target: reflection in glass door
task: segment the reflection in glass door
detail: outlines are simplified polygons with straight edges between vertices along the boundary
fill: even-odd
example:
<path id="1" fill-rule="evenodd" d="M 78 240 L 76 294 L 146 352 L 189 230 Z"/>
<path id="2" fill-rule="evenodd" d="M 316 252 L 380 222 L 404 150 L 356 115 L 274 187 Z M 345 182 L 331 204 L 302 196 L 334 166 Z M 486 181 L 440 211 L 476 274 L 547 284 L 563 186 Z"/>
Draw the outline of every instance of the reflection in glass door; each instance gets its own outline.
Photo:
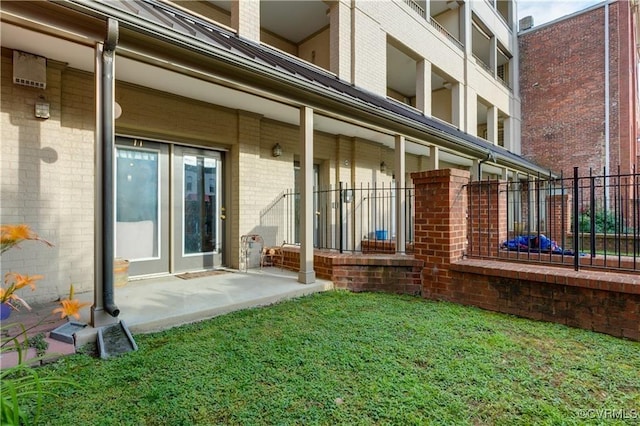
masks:
<path id="1" fill-rule="evenodd" d="M 118 137 L 116 151 L 116 174 L 115 185 L 116 194 L 115 217 L 115 256 L 130 261 L 129 275 L 139 275 L 168 272 L 169 268 L 167 244 L 168 236 L 167 215 L 168 187 L 161 182 L 168 174 L 167 147 L 161 144 L 145 143 L 144 148 L 133 146 L 132 140 Z"/>
<path id="2" fill-rule="evenodd" d="M 221 204 L 221 197 L 220 184 L 221 178 L 220 157 L 218 153 L 181 147 L 176 147 L 174 161 L 174 170 L 176 194 L 176 198 L 180 197 L 180 202 L 174 203 L 174 213 L 176 217 L 176 227 L 175 244 L 176 253 L 175 266 L 176 271 L 200 269 L 210 269 L 221 264 L 221 252 L 222 244 L 220 220 Z"/>

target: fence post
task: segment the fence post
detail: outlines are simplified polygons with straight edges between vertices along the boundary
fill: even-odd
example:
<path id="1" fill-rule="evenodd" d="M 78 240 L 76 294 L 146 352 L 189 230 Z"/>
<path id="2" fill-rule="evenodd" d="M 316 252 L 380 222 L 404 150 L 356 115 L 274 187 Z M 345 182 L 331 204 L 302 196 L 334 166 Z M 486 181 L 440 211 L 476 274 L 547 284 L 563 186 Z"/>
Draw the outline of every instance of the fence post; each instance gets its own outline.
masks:
<path id="1" fill-rule="evenodd" d="M 344 216 L 343 212 L 344 202 L 343 184 L 342 180 L 339 184 L 339 252 L 343 254 L 343 245 L 344 237 L 343 233 L 344 225 Z"/>
<path id="2" fill-rule="evenodd" d="M 573 232 L 574 236 L 573 241 L 574 263 L 574 267 L 575 271 L 579 271 L 579 201 L 578 197 L 579 191 L 578 167 L 574 167 L 573 197 Z"/>

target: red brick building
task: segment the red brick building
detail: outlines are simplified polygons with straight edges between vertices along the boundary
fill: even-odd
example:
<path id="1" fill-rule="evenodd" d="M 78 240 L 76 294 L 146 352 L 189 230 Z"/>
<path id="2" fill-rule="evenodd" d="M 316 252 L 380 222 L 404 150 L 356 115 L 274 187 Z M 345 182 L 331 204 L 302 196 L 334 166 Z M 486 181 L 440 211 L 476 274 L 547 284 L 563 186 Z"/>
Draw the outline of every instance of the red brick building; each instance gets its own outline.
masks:
<path id="1" fill-rule="evenodd" d="M 587 175 L 592 168 L 599 175 L 606 166 L 607 171 L 616 172 L 619 164 L 622 173 L 631 171 L 638 162 L 639 115 L 638 109 L 638 0 L 607 1 L 543 25 L 526 29 L 521 28 L 528 18 L 522 19 L 519 37 L 520 92 L 522 104 L 522 155 L 556 173 L 563 172 L 565 176 L 572 175 L 574 166 L 580 167 L 580 175 Z"/>

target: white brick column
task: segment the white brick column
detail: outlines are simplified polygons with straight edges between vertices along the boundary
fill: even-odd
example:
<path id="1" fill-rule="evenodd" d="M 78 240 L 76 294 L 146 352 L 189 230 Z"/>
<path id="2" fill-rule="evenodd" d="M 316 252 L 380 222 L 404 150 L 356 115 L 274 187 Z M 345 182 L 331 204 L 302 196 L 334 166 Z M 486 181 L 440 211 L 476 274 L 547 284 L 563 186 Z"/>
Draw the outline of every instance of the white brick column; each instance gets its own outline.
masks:
<path id="1" fill-rule="evenodd" d="M 231 7 L 231 26 L 237 31 L 238 36 L 258 42 L 260 41 L 260 0 L 233 0 Z"/>
<path id="2" fill-rule="evenodd" d="M 336 2 L 332 2 L 330 6 L 329 16 L 330 22 L 330 71 L 336 74 L 342 80 L 353 82 L 351 55 L 352 39 L 351 12 L 351 7 L 349 2 L 342 0 Z"/>
<path id="3" fill-rule="evenodd" d="M 465 125 L 465 117 L 464 104 L 465 106 L 464 98 L 465 94 L 464 88 L 461 83 L 457 83 L 453 85 L 451 90 L 452 98 L 451 106 L 452 110 L 451 114 L 452 120 L 452 124 L 458 128 L 464 131 L 469 131 Z"/>
<path id="4" fill-rule="evenodd" d="M 423 59 L 417 63 L 416 76 L 416 106 L 425 116 L 432 116 L 431 105 L 431 63 Z"/>
<path id="5" fill-rule="evenodd" d="M 487 111 L 487 140 L 492 143 L 497 145 L 498 139 L 498 110 L 496 106 L 490 106 Z"/>

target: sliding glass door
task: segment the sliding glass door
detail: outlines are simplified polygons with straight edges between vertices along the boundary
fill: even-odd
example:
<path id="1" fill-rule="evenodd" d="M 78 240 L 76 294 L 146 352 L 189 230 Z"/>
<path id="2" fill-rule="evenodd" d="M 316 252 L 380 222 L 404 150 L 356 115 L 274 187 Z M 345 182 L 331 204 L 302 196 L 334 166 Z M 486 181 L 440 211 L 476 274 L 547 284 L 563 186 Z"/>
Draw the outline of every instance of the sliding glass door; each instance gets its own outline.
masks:
<path id="1" fill-rule="evenodd" d="M 218 152 L 119 137 L 116 141 L 115 187 L 116 191 L 115 256 L 130 261 L 129 276 L 136 276 L 208 269 L 221 266 L 222 258 L 222 225 L 221 156 Z"/>

